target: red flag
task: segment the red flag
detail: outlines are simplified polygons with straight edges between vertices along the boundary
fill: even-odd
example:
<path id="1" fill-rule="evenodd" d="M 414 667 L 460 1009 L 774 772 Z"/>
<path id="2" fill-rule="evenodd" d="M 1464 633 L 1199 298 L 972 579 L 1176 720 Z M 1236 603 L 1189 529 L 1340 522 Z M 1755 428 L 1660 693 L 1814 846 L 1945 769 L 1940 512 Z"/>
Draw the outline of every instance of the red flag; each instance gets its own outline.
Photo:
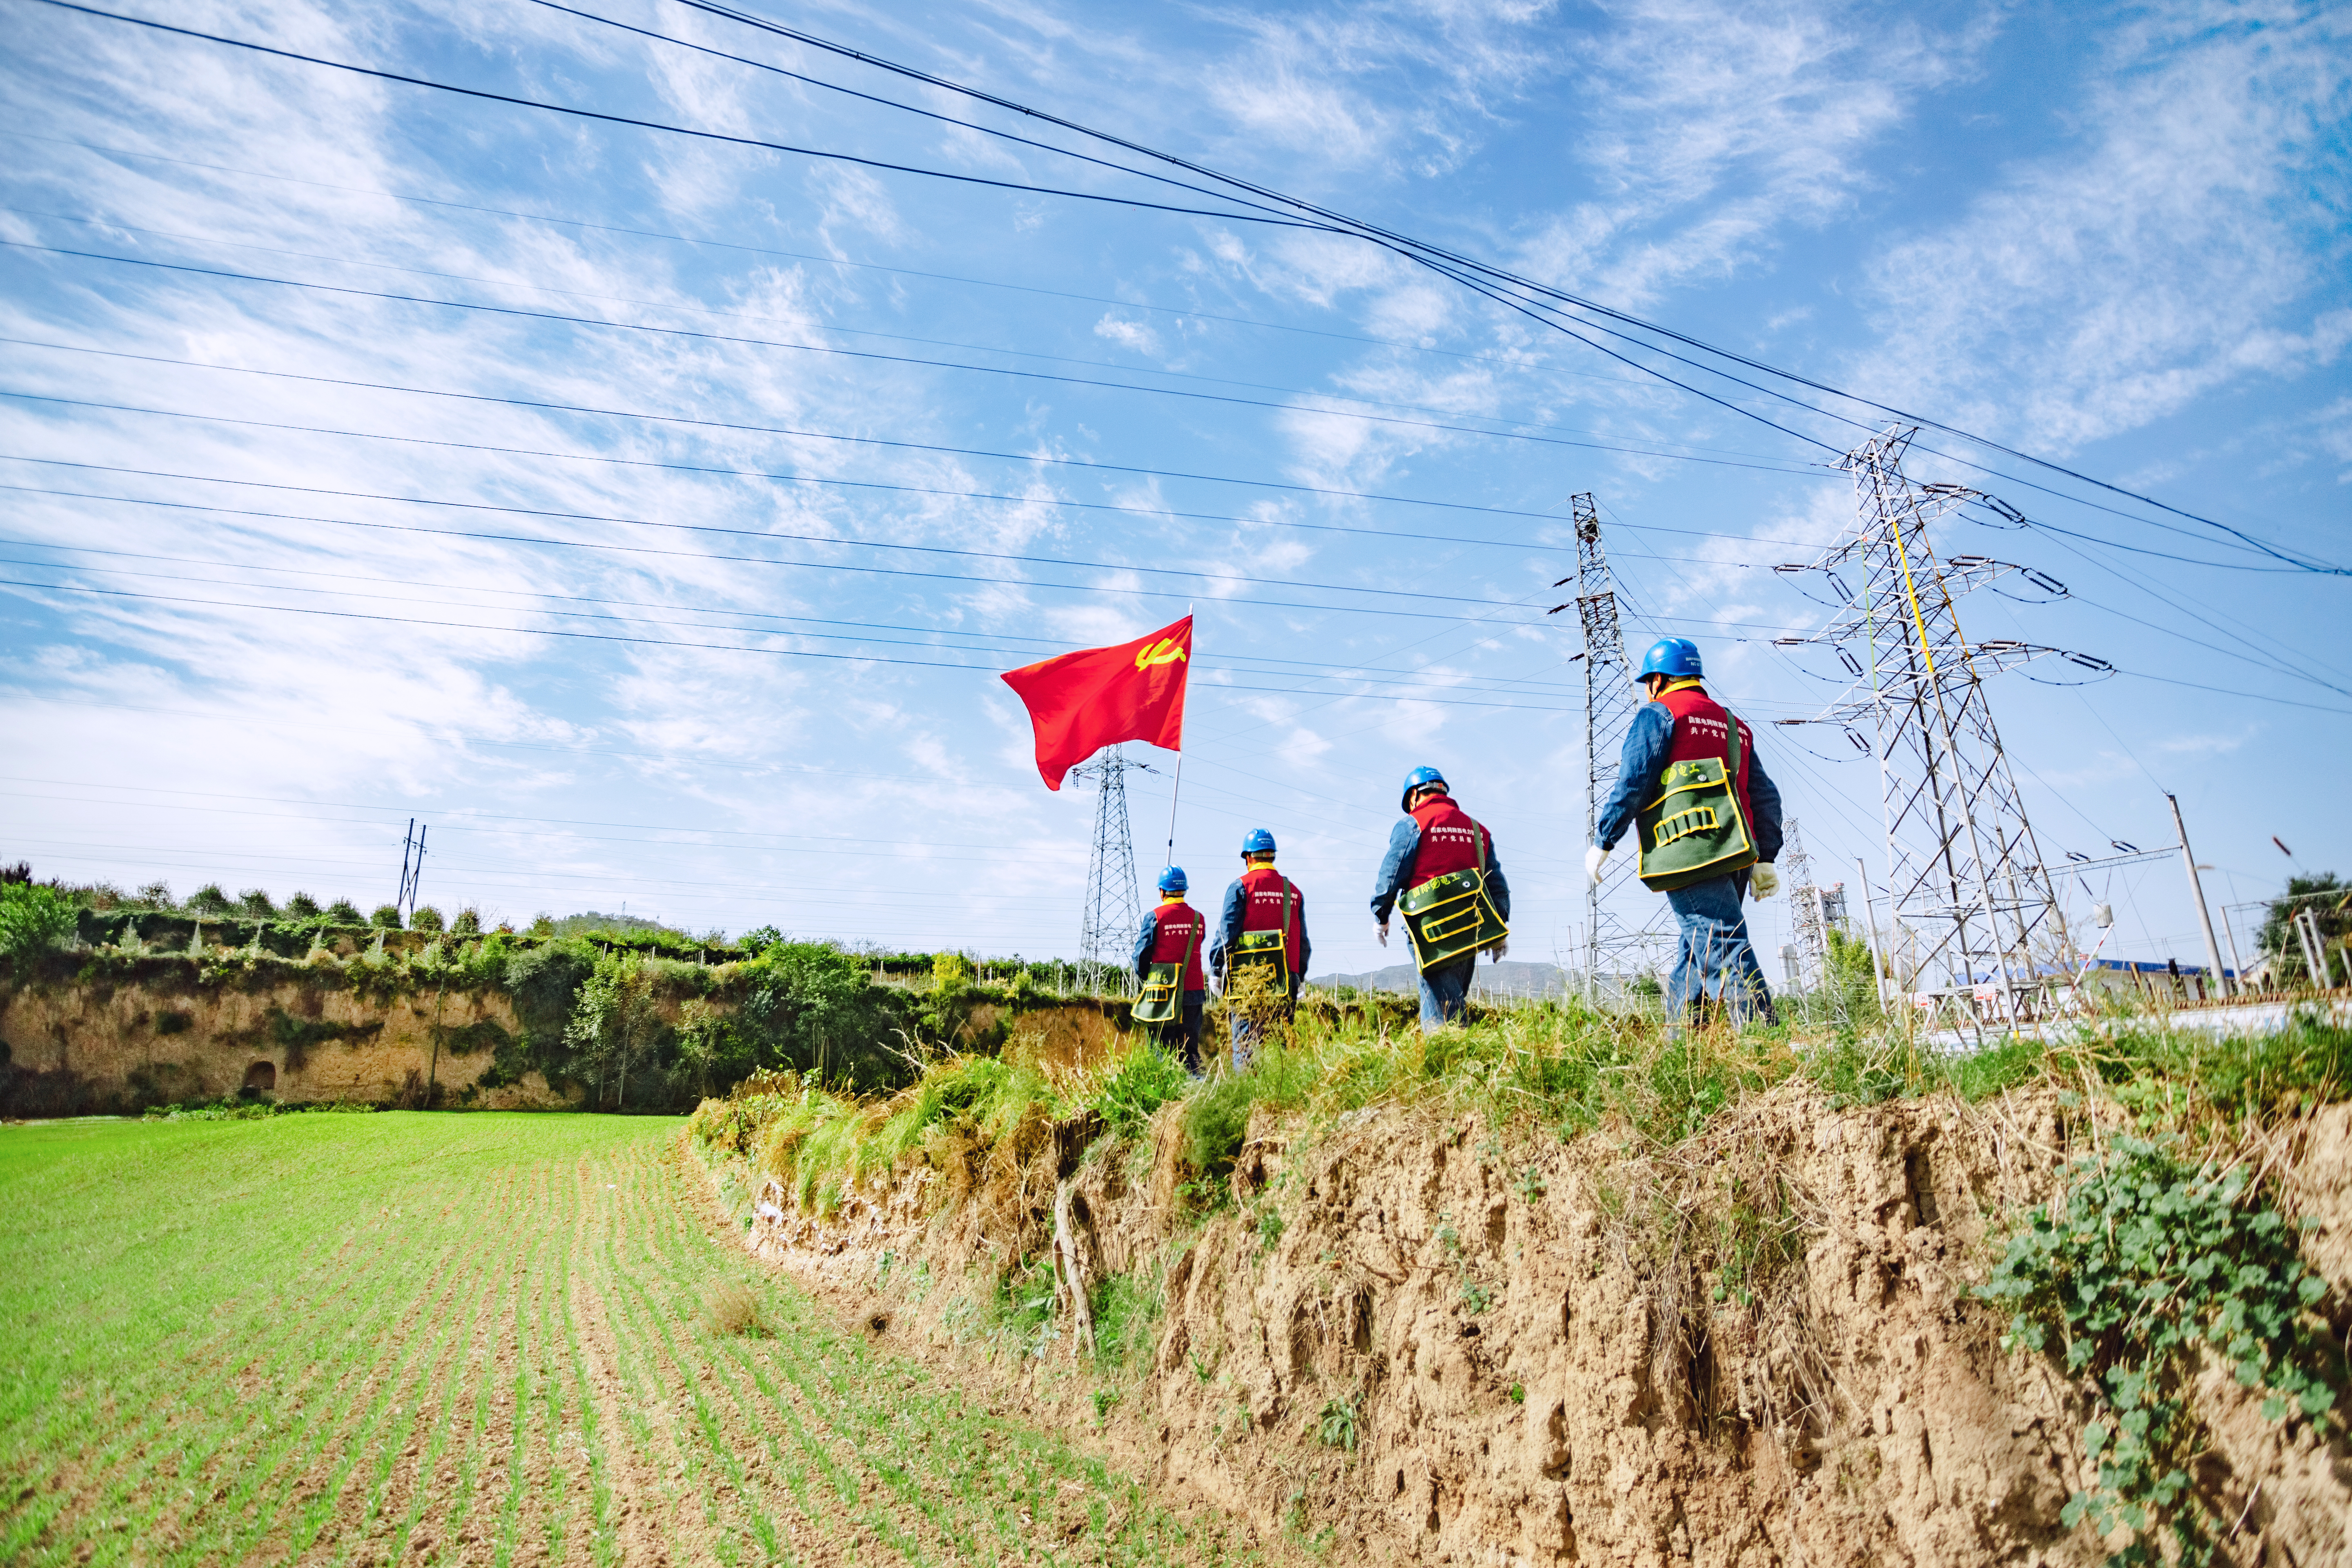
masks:
<path id="1" fill-rule="evenodd" d="M 1127 644 L 1066 654 L 1007 673 L 1001 677 L 1025 702 L 1033 721 L 1038 767 L 1048 787 L 1057 792 L 1067 769 L 1106 745 L 1130 740 L 1144 741 L 1169 750 L 1181 750 L 1184 703 L 1192 637 L 1191 616 Z"/>

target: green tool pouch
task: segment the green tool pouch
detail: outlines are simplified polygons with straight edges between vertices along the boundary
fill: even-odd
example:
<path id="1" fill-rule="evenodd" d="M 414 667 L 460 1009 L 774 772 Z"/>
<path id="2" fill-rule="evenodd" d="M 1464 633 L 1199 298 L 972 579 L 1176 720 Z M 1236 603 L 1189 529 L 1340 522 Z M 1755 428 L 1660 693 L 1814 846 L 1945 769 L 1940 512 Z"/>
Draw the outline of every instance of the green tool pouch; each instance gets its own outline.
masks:
<path id="1" fill-rule="evenodd" d="M 1660 795 L 1638 812 L 1639 879 L 1652 891 L 1669 891 L 1753 866 L 1758 858 L 1750 829 L 1740 808 L 1736 785 L 1742 752 L 1738 721 L 1726 710 L 1728 757 L 1696 759 L 1670 763 L 1662 776 Z"/>
<path id="2" fill-rule="evenodd" d="M 1287 995 L 1289 980 L 1286 932 L 1282 931 L 1243 931 L 1230 960 L 1229 984 L 1243 994 L 1263 991 L 1267 994 Z"/>
<path id="3" fill-rule="evenodd" d="M 1433 878 L 1404 891 L 1399 901 L 1421 971 L 1425 971 L 1498 943 L 1508 935 L 1507 928 L 1487 890 L 1483 869 L 1475 868 Z"/>
<path id="4" fill-rule="evenodd" d="M 1286 879 L 1282 921 L 1276 929 L 1241 931 L 1228 960 L 1227 989 L 1236 997 L 1261 995 L 1287 1000 L 1290 991 L 1286 935 L 1292 907 L 1291 888 Z"/>
<path id="5" fill-rule="evenodd" d="M 1190 966 L 1193 951 L 1198 945 L 1202 926 L 1196 923 L 1181 961 L 1150 964 L 1131 1014 L 1137 1023 L 1160 1025 L 1175 1021 L 1181 1016 L 1184 974 Z"/>

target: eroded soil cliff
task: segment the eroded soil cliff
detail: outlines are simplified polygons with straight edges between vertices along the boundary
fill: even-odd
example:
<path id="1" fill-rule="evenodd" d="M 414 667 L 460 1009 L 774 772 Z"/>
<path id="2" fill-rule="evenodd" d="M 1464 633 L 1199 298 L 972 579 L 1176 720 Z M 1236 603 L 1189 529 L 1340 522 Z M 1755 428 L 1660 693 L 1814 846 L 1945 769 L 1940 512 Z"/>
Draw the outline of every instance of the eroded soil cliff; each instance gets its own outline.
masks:
<path id="1" fill-rule="evenodd" d="M 1951 1098 L 1848 1109 L 1794 1089 L 1756 1100 L 1668 1155 L 1636 1152 L 1605 1130 L 1569 1142 L 1502 1138 L 1480 1121 L 1374 1107 L 1322 1125 L 1255 1121 L 1217 1213 L 1192 1219 L 1172 1113 L 1126 1145 L 1066 1128 L 1019 1160 L 981 1150 L 851 1189 L 825 1219 L 803 1215 L 773 1182 L 757 1194 L 747 1245 L 862 1314 L 875 1331 L 978 1376 L 1005 1381 L 1037 1412 L 1095 1429 L 1136 1468 L 1251 1520 L 1268 1540 L 1360 1560 L 1656 1564 L 2099 1563 L 2106 1546 L 2059 1517 L 2084 1475 L 2082 1392 L 2044 1355 L 2001 1351 L 2005 1313 L 1972 1293 L 1989 1273 L 2000 1228 L 2053 1191 L 2065 1159 L 2095 1136 L 2045 1090 L 1971 1106 Z M 2352 1463 L 2308 1424 L 2264 1420 L 2258 1397 L 2213 1367 L 2193 1393 L 2207 1440 L 2197 1482 L 2237 1524 L 2224 1554 L 2240 1563 L 2352 1563 Z M 1092 1281 L 1137 1280 L 1165 1301 L 1139 1362 L 1123 1371 L 1081 1356 L 1066 1312 L 1025 1337 L 1003 1329 L 1004 1259 L 1051 1252 L 1056 1190 L 1066 1185 L 1069 1241 Z M 2352 1297 L 2352 1108 L 2336 1105 L 2294 1124 L 2259 1151 L 2284 1205 L 2307 1221 L 2304 1254 L 2332 1288 L 2323 1308 L 2341 1331 Z"/>
<path id="2" fill-rule="evenodd" d="M 576 1105 L 579 1094 L 557 1092 L 535 1071 L 501 1083 L 494 1070 L 496 1047 L 518 1027 L 510 1001 L 501 994 L 455 989 L 372 996 L 327 981 L 233 987 L 194 984 L 176 964 L 159 963 L 152 981 L 24 986 L 0 994 L 0 1037 L 7 1052 L 0 1066 L 0 1113 L 31 1117 L 134 1111 L 152 1105 L 210 1100 L 249 1089 L 290 1103 L 465 1104 L 482 1109 L 552 1109 Z"/>

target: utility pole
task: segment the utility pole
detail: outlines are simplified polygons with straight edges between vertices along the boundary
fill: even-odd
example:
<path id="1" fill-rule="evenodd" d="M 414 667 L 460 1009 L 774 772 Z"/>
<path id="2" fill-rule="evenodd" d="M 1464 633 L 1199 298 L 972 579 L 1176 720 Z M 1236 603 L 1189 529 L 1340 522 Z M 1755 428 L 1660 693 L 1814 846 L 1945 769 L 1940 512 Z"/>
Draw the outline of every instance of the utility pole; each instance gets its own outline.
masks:
<path id="1" fill-rule="evenodd" d="M 2201 884 L 2176 795 L 2167 791 L 2166 796 L 2175 821 L 2181 855 L 2199 918 L 2215 988 L 2224 999 L 2231 994 L 2231 986 L 2224 972 L 2209 908 L 2201 890 Z"/>
<path id="2" fill-rule="evenodd" d="M 1120 746 L 1113 745 L 1071 771 L 1071 776 L 1096 784 L 1097 797 L 1080 939 L 1081 979 L 1088 966 L 1112 970 L 1125 976 L 1127 950 L 1140 924 L 1141 909 L 1135 871 L 1124 777 L 1129 771 L 1151 771 L 1147 763 L 1127 759 Z"/>
<path id="3" fill-rule="evenodd" d="M 399 889 L 394 902 L 404 927 L 414 912 L 425 850 L 425 831 L 412 816 L 407 833 L 404 838 L 404 860 Z"/>

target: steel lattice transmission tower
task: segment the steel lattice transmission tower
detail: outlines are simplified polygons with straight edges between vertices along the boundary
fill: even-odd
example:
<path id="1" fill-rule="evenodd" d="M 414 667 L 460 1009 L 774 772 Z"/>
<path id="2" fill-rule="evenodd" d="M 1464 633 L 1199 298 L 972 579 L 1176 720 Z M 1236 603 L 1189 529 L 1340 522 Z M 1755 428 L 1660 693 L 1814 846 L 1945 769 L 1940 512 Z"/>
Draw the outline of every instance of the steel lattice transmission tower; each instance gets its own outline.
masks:
<path id="1" fill-rule="evenodd" d="M 1990 1021 L 2021 1019 L 2037 988 L 2035 947 L 2068 953 L 2063 921 L 1986 696 L 1984 676 L 2052 654 L 2096 672 L 2109 667 L 2087 656 L 2007 640 L 1967 641 L 1956 613 L 1955 595 L 2011 571 L 2063 593 L 2039 574 L 1973 555 L 1939 562 L 1929 541 L 1928 525 L 1964 503 L 1978 502 L 2014 518 L 2000 502 L 1959 486 L 1914 483 L 1901 469 L 1914 430 L 1896 426 L 1847 454 L 1841 464 L 1855 479 L 1861 520 L 1854 534 L 1799 571 L 1823 572 L 1841 605 L 1827 628 L 1811 637 L 1781 639 L 1783 646 L 1814 643 L 1833 646 L 1853 685 L 1819 720 L 1780 722 L 1841 722 L 1858 749 L 1871 750 L 1879 763 L 1892 923 L 1890 955 L 1912 985 L 1970 1025 L 1990 1020 L 1969 999 L 1991 1003 Z"/>
<path id="2" fill-rule="evenodd" d="M 1122 747 L 1114 745 L 1071 770 L 1071 777 L 1093 783 L 1098 792 L 1080 940 L 1080 968 L 1091 984 L 1101 984 L 1105 970 L 1122 977 L 1128 975 L 1127 955 L 1140 924 L 1141 903 L 1136 877 L 1124 779 L 1129 771 L 1151 771 L 1148 764 L 1126 758 Z"/>
<path id="3" fill-rule="evenodd" d="M 1817 984 L 1827 973 L 1827 925 L 1823 890 L 1816 884 L 1810 858 L 1803 847 L 1798 821 L 1792 816 L 1786 820 L 1783 844 L 1778 862 L 1780 870 L 1789 883 L 1790 918 L 1800 974 Z"/>
<path id="4" fill-rule="evenodd" d="M 1586 844 L 1595 843 L 1601 809 L 1616 785 L 1622 745 L 1639 701 L 1622 637 L 1616 598 L 1593 495 L 1588 491 L 1570 497 L 1578 555 L 1575 600 L 1584 648 L 1587 778 Z M 1589 1005 L 1599 1005 L 1598 981 L 1605 964 L 1612 974 L 1622 974 L 1628 958 L 1642 971 L 1655 967 L 1654 951 L 1660 938 L 1648 928 L 1630 928 L 1610 909 L 1610 900 L 1634 876 L 1638 856 L 1615 856 L 1599 885 L 1587 884 L 1584 936 L 1584 994 Z"/>

